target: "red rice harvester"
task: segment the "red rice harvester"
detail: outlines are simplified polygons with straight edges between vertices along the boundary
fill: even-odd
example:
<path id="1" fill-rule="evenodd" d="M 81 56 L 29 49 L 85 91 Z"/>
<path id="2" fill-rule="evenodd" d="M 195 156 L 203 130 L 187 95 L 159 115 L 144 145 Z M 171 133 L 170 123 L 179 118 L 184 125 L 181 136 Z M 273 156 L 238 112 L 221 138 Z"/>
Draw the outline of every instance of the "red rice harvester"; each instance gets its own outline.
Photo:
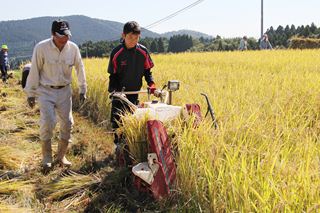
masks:
<path id="1" fill-rule="evenodd" d="M 195 127 L 201 122 L 202 118 L 199 104 L 186 104 L 185 107 L 172 105 L 172 92 L 179 90 L 180 83 L 176 80 L 172 80 L 160 90 L 155 91 L 154 95 L 160 99 L 160 101 L 150 101 L 150 92 L 147 90 L 124 92 L 115 92 L 111 94 L 111 98 L 116 98 L 122 101 L 128 105 L 132 111 L 134 116 L 141 118 L 147 114 L 153 120 L 148 120 L 146 125 L 147 131 L 147 140 L 150 153 L 147 154 L 146 162 L 142 162 L 132 167 L 132 172 L 134 176 L 134 185 L 138 191 L 150 193 L 156 200 L 166 197 L 170 194 L 170 190 L 174 188 L 176 176 L 176 166 L 171 147 L 171 144 L 166 130 L 162 122 L 174 119 L 181 115 L 182 111 L 185 116 L 193 114 L 196 116 Z M 148 101 L 143 103 L 143 107 L 139 107 L 130 102 L 125 95 L 128 94 L 142 94 L 140 93 L 148 94 Z M 201 93 L 206 99 L 208 107 L 206 115 L 210 112 L 214 127 L 217 128 L 217 124 L 213 109 L 206 94 Z"/>

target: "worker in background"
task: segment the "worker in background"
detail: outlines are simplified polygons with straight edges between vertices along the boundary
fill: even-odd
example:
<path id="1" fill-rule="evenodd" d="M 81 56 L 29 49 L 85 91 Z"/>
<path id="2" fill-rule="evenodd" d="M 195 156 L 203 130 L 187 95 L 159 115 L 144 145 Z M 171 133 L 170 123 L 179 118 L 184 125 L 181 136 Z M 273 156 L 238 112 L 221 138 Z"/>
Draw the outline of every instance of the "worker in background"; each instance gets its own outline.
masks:
<path id="1" fill-rule="evenodd" d="M 0 67 L 2 76 L 2 80 L 5 84 L 7 82 L 8 76 L 9 65 L 8 50 L 8 46 L 5 44 L 4 43 L 1 47 L 0 56 Z"/>
<path id="2" fill-rule="evenodd" d="M 124 87 L 124 91 L 137 91 L 141 89 L 142 85 L 142 78 L 144 77 L 151 93 L 154 93 L 156 87 L 152 76 L 151 69 L 154 65 L 147 49 L 142 45 L 138 43 L 141 33 L 141 29 L 138 23 L 134 21 L 130 21 L 125 24 L 123 28 L 122 39 L 122 43 L 113 49 L 110 56 L 108 68 L 109 78 L 109 86 L 108 90 L 110 93 L 115 91 L 120 92 Z M 112 100 L 111 115 L 111 124 L 113 129 L 115 130 L 119 127 L 118 124 L 120 118 L 120 114 L 129 109 L 119 100 Z M 127 95 L 128 100 L 134 104 L 138 105 L 138 97 L 137 93 L 132 95 Z M 115 134 L 114 144 L 118 144 L 120 142 L 120 138 Z"/>
<path id="3" fill-rule="evenodd" d="M 24 65 L 22 71 L 22 77 L 21 82 L 22 88 L 25 88 L 26 84 L 27 78 L 29 74 L 31 66 L 31 63 L 28 63 Z"/>
<path id="4" fill-rule="evenodd" d="M 42 164 L 45 171 L 52 168 L 52 164 L 58 164 L 66 166 L 71 166 L 71 162 L 65 157 L 68 145 L 71 141 L 71 131 L 73 123 L 72 110 L 72 93 L 71 89 L 72 75 L 72 69 L 74 65 L 77 74 L 80 96 L 80 102 L 86 99 L 85 95 L 87 90 L 85 71 L 78 46 L 74 43 L 70 41 L 71 33 L 68 21 L 60 19 L 53 21 L 51 29 L 52 37 L 38 43 L 35 47 L 33 53 L 31 67 L 25 90 L 28 96 L 27 100 L 30 107 L 34 108 L 36 96 L 38 99 L 40 110 L 40 138 L 42 145 L 42 155 L 43 157 Z M 51 142 L 53 135 L 53 131 L 56 124 L 56 116 L 60 124 L 60 134 L 56 159 L 52 163 L 52 153 Z"/>
<path id="5" fill-rule="evenodd" d="M 247 45 L 248 47 L 247 36 L 243 36 L 243 37 L 240 41 L 239 50 L 243 51 L 248 49 Z"/>
<path id="6" fill-rule="evenodd" d="M 272 46 L 268 38 L 268 35 L 266 34 L 264 34 L 260 40 L 260 44 L 259 45 L 260 49 L 264 50 L 265 49 L 272 49 Z"/>

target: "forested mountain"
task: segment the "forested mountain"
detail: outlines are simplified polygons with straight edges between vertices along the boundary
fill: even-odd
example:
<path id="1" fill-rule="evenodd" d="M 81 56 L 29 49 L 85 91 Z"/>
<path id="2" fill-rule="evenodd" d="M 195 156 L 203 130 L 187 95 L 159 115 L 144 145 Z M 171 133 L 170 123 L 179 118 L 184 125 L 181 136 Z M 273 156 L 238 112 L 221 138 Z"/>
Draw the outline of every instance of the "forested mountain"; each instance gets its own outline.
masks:
<path id="1" fill-rule="evenodd" d="M 59 17 L 40 17 L 31 19 L 12 21 L 4 21 L 0 22 L 0 42 L 8 44 L 11 56 L 23 57 L 23 56 L 31 56 L 34 44 L 46 38 L 50 37 L 51 27 L 51 22 Z M 72 33 L 73 34 L 72 39 L 75 43 L 79 44 L 89 40 L 93 41 L 108 40 L 115 40 L 119 39 L 123 28 L 123 23 L 111 21 L 96 19 L 80 15 L 76 15 L 72 16 L 60 17 L 69 21 Z M 159 37 L 159 34 L 144 29 L 142 33 L 144 37 Z"/>
<path id="2" fill-rule="evenodd" d="M 171 37 L 177 35 L 188 35 L 194 38 L 207 38 L 205 39 L 213 38 L 212 36 L 207 34 L 196 31 L 183 29 L 183 30 L 174 31 L 168 32 L 161 34 L 161 36 L 169 39 Z"/>
<path id="3" fill-rule="evenodd" d="M 9 47 L 11 57 L 22 58 L 27 58 L 31 56 L 34 45 L 38 42 L 42 40 L 50 37 L 51 28 L 51 24 L 53 20 L 59 17 L 50 17 L 41 17 L 22 20 L 6 21 L 0 21 L 0 43 L 6 43 Z M 75 15 L 60 17 L 69 21 L 71 29 L 73 35 L 71 40 L 78 44 L 82 44 L 88 41 L 96 42 L 101 41 L 111 41 L 120 39 L 123 26 L 123 23 L 112 21 L 97 19 L 81 15 Z M 196 31 L 186 30 L 166 33 L 162 35 L 145 29 L 142 29 L 142 38 L 148 37 L 153 38 L 165 37 L 178 34 L 187 34 L 193 37 L 210 37 L 207 35 Z"/>

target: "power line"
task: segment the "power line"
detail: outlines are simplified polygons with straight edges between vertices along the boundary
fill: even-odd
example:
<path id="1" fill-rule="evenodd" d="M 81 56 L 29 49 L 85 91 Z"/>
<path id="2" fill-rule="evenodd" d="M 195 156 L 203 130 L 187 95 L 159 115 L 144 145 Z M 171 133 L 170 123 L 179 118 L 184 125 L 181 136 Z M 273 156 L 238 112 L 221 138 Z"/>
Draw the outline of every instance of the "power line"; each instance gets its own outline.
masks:
<path id="1" fill-rule="evenodd" d="M 186 10 L 190 9 L 201 3 L 206 0 L 199 0 L 189 5 L 184 7 L 185 8 L 180 9 L 177 11 L 163 18 L 148 25 L 142 28 L 146 29 L 149 29 L 162 23 L 163 22 L 164 22 L 178 15 Z M 118 38 L 119 37 L 111 39 L 111 41 L 113 40 L 117 40 Z"/>
<path id="2" fill-rule="evenodd" d="M 164 22 L 178 15 L 186 10 L 190 9 L 203 2 L 205 0 L 199 0 L 195 2 L 175 12 L 159 20 L 148 25 L 143 28 L 148 29 L 149 29 L 162 23 L 163 22 Z"/>

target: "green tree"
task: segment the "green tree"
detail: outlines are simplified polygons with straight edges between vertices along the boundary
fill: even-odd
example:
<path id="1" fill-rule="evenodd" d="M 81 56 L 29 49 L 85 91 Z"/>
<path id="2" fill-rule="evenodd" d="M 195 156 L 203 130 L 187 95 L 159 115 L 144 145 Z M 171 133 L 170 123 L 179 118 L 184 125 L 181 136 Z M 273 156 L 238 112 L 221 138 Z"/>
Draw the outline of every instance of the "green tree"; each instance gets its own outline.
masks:
<path id="1" fill-rule="evenodd" d="M 164 53 L 165 51 L 164 42 L 162 38 L 159 38 L 157 42 L 158 50 L 159 53 Z"/>
<path id="2" fill-rule="evenodd" d="M 156 39 L 154 39 L 151 43 L 150 47 L 150 51 L 153 53 L 157 53 L 158 51 L 158 44 Z"/>
<path id="3" fill-rule="evenodd" d="M 192 37 L 187 35 L 175 35 L 171 37 L 169 41 L 168 52 L 182 52 L 186 51 L 192 47 L 193 45 Z"/>
<path id="4" fill-rule="evenodd" d="M 301 33 L 301 35 L 303 35 L 305 37 L 309 37 L 311 33 L 310 27 L 308 24 Z"/>
<path id="5" fill-rule="evenodd" d="M 296 30 L 295 25 L 292 24 L 290 28 L 290 34 L 291 36 L 296 34 Z"/>
<path id="6" fill-rule="evenodd" d="M 151 44 L 154 39 L 149 37 L 148 37 L 141 39 L 139 43 L 146 47 L 148 49 L 150 49 L 151 45 Z"/>
<path id="7" fill-rule="evenodd" d="M 312 34 L 316 34 L 317 27 L 316 26 L 313 22 L 310 27 L 310 31 Z"/>

